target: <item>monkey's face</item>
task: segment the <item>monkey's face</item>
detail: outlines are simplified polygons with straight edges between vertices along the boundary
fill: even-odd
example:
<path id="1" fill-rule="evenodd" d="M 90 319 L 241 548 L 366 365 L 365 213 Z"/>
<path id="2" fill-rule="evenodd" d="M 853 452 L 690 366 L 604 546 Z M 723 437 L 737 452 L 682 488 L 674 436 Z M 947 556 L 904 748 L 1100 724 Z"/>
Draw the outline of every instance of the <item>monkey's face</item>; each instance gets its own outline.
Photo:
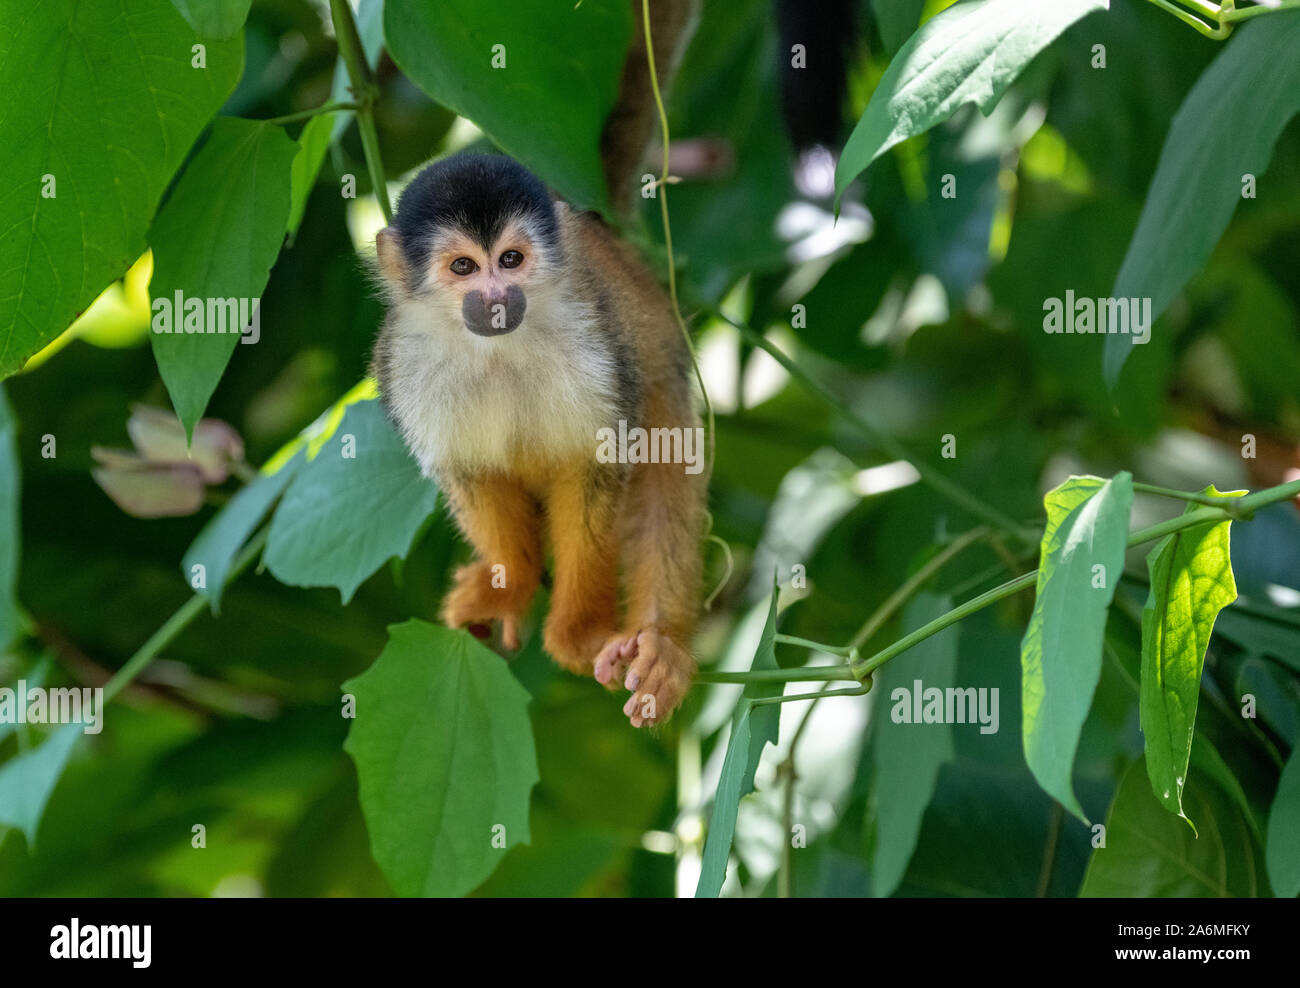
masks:
<path id="1" fill-rule="evenodd" d="M 526 309 L 526 290 L 540 265 L 535 243 L 521 224 L 508 224 L 488 248 L 461 231 L 450 231 L 436 239 L 426 272 L 428 281 L 438 293 L 457 300 L 466 329 L 480 336 L 496 336 L 511 332 L 520 326 Z"/>

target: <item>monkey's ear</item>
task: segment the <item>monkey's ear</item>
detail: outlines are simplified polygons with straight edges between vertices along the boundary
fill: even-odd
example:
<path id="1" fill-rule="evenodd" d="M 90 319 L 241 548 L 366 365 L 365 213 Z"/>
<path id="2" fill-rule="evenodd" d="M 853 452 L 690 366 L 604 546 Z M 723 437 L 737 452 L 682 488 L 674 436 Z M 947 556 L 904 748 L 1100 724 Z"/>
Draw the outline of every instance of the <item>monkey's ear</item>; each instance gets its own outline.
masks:
<path id="1" fill-rule="evenodd" d="M 391 227 L 385 227 L 378 232 L 376 239 L 377 256 L 382 275 L 390 284 L 403 286 L 407 285 L 407 275 L 402 245 L 397 231 Z"/>

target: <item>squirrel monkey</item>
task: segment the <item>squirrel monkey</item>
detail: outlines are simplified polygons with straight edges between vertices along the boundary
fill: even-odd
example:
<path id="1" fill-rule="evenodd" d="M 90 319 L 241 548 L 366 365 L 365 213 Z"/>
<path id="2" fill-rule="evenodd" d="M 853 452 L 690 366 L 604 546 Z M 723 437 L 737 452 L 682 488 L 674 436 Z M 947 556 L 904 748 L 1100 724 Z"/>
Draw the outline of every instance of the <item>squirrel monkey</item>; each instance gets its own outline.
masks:
<path id="1" fill-rule="evenodd" d="M 690 382 L 690 357 L 670 302 L 650 272 L 595 214 L 578 212 L 552 197 L 534 175 L 508 157 L 461 154 L 428 165 L 403 192 L 394 220 L 377 238 L 378 265 L 390 307 L 374 351 L 373 369 L 385 407 L 426 475 L 437 478 L 459 526 L 479 559 L 459 570 L 441 608 L 444 621 L 455 628 L 500 621 L 506 647 L 519 648 L 519 626 L 539 585 L 548 542 L 554 557 L 552 596 L 543 634 L 544 649 L 564 668 L 631 691 L 623 710 L 635 727 L 663 722 L 686 693 L 695 665 L 689 648 L 698 610 L 706 477 L 680 462 L 602 462 L 599 437 L 634 428 L 699 431 Z M 620 566 L 626 597 L 620 608 Z"/>

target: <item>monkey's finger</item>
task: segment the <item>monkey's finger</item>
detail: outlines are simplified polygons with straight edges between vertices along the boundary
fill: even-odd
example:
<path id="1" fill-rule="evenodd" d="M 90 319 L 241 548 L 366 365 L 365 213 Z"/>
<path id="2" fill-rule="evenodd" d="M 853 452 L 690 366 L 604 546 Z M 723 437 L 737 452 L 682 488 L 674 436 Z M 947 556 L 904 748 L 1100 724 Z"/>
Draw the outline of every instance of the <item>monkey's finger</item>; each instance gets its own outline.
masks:
<path id="1" fill-rule="evenodd" d="M 610 639 L 602 648 L 594 664 L 594 675 L 597 681 L 607 686 L 611 684 L 622 680 L 626 670 L 626 663 L 621 660 L 627 645 L 627 640 L 616 637 Z M 635 645 L 635 636 L 631 639 Z"/>
<path id="2" fill-rule="evenodd" d="M 634 711 L 629 715 L 632 726 L 637 727 L 657 723 L 660 712 L 659 708 L 661 700 L 660 694 L 665 683 L 665 675 L 661 667 L 656 667 L 644 689 L 635 695 Z"/>
<path id="3" fill-rule="evenodd" d="M 630 690 L 635 691 L 646 681 L 659 658 L 658 635 L 652 631 L 640 632 L 637 638 L 637 650 L 636 657 L 630 666 L 624 681 L 624 687 Z"/>

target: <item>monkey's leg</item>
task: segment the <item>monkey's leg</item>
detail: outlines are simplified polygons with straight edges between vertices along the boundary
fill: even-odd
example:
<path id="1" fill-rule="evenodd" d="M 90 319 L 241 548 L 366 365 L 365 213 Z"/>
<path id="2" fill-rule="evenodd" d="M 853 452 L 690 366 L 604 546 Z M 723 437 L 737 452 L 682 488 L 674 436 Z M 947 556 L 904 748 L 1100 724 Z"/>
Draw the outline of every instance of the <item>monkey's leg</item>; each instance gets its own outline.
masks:
<path id="1" fill-rule="evenodd" d="M 699 542 L 702 530 L 704 487 L 703 476 L 686 474 L 684 464 L 664 463 L 633 465 L 624 521 L 624 552 L 629 613 L 622 632 L 608 640 L 598 656 L 594 672 L 598 681 L 611 686 L 620 682 L 633 693 L 623 708 L 635 727 L 663 722 L 687 691 L 696 665 L 689 649 L 697 617 L 701 564 Z"/>
<path id="2" fill-rule="evenodd" d="M 591 674 L 598 649 L 618 627 L 618 529 L 619 503 L 625 487 L 622 468 L 577 460 L 558 471 L 551 486 L 547 506 L 554 559 L 554 578 L 548 618 L 544 630 L 544 648 L 562 667 L 583 675 Z"/>
<path id="3" fill-rule="evenodd" d="M 443 487 L 458 525 L 477 553 L 478 560 L 457 570 L 455 584 L 442 603 L 442 619 L 452 628 L 501 620 L 504 645 L 511 650 L 520 648 L 518 628 L 539 585 L 543 560 L 540 515 L 536 500 L 514 481 L 500 474 L 481 476 L 444 478 Z"/>

